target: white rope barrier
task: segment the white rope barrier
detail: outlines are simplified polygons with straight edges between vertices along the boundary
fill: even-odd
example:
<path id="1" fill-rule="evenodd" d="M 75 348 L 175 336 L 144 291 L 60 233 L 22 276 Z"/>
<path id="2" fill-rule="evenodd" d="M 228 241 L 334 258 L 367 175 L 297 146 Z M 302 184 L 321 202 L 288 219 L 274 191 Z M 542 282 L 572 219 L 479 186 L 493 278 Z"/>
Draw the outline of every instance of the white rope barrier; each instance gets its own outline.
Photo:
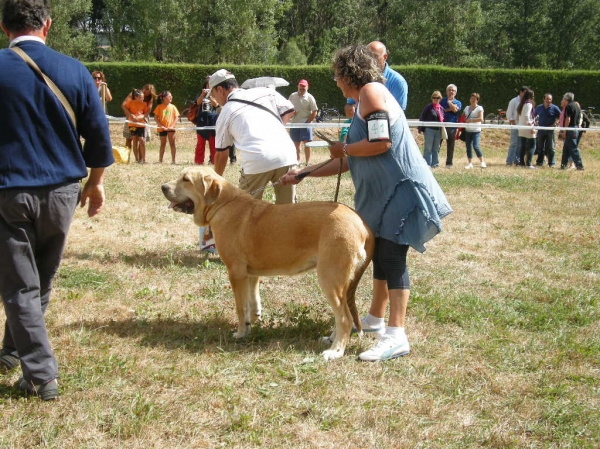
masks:
<path id="1" fill-rule="evenodd" d="M 516 130 L 523 129 L 528 130 L 573 131 L 575 128 L 559 127 L 527 126 L 521 125 L 477 123 L 430 122 L 423 122 L 416 120 L 408 120 L 409 127 L 426 127 L 465 128 L 466 130 L 479 128 L 484 129 L 501 129 Z M 334 121 L 336 122 L 306 123 L 289 123 L 284 126 L 287 128 L 340 128 L 349 127 L 350 123 Z M 138 125 L 139 127 L 158 128 L 157 125 L 129 121 L 122 117 L 107 116 L 109 123 L 130 123 Z M 174 128 L 178 131 L 215 130 L 215 126 L 198 127 L 194 126 L 182 126 Z M 599 127 L 581 128 L 577 128 L 577 130 L 584 131 L 600 131 L 600 125 Z"/>

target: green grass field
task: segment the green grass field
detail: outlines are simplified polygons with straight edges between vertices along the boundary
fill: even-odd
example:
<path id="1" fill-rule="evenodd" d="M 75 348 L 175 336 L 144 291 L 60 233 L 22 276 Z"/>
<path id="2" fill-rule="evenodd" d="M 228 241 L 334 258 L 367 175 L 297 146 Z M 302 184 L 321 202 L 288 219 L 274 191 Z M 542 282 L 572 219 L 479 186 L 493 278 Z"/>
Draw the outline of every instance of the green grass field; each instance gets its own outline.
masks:
<path id="1" fill-rule="evenodd" d="M 454 210 L 424 254 L 409 252 L 412 289 L 407 328 L 413 352 L 407 357 L 376 364 L 358 362 L 357 355 L 373 342 L 353 336 L 342 360 L 323 362 L 319 337 L 331 332 L 334 319 L 313 273 L 291 278 L 262 278 L 263 320 L 243 342 L 231 338 L 237 322 L 226 270 L 217 256 L 202 256 L 197 247 L 198 230 L 190 216 L 169 211 L 159 185 L 173 178 L 193 160 L 194 133 L 178 132 L 178 165 L 159 164 L 156 138 L 149 146 L 147 165 L 113 165 L 106 174 L 107 205 L 99 216 L 91 219 L 78 209 L 47 316 L 49 334 L 60 365 L 61 398 L 53 404 L 22 396 L 11 387 L 21 373 L 6 374 L 0 383 L 0 448 L 241 448 L 595 448 L 600 446 L 600 176 L 600 132 L 588 132 L 581 141 L 586 171 L 546 169 L 528 170 L 505 166 L 507 134 L 497 131 L 484 131 L 482 145 L 489 168 L 465 171 L 464 143 L 457 144 L 454 168 L 434 171 Z M 307 179 L 297 187 L 300 201 L 332 200 L 336 182 L 333 178 Z M 367 312 L 371 293 L 370 268 L 358 287 L 357 304 L 361 315 Z M 352 205 L 353 186 L 348 175 L 343 177 L 339 201 Z M 239 165 L 227 168 L 226 177 L 237 185 Z M 122 144 L 119 125 L 112 126 L 116 144 Z M 314 162 L 326 159 L 325 150 L 318 150 Z"/>

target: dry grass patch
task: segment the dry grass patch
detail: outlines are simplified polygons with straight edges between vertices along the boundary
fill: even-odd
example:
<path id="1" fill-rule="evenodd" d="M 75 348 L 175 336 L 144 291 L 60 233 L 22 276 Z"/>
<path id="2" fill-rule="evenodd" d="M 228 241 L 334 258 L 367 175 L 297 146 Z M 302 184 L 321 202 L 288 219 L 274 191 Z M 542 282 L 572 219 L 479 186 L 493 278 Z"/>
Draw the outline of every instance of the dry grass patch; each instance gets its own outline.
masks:
<path id="1" fill-rule="evenodd" d="M 19 374 L 6 375 L 0 387 L 0 447 L 113 448 L 212 448 L 217 447 L 380 448 L 414 447 L 431 448 L 597 447 L 600 438 L 598 285 L 600 273 L 599 208 L 600 133 L 586 133 L 582 145 L 586 171 L 524 170 L 504 166 L 508 136 L 503 131 L 484 131 L 482 145 L 489 169 L 465 171 L 464 144 L 457 144 L 455 169 L 434 171 L 456 212 L 444 220 L 445 228 L 422 255 L 412 251 L 409 258 L 413 288 L 407 325 L 414 353 L 407 357 L 380 364 L 359 363 L 355 356 L 371 343 L 352 338 L 344 358 L 328 364 L 321 360 L 318 338 L 333 329 L 332 315 L 313 274 L 262 279 L 264 318 L 246 341 L 232 339 L 236 324 L 232 294 L 225 269 L 218 257 L 199 254 L 196 229 L 190 217 L 169 211 L 159 186 L 193 161 L 194 133 L 178 132 L 178 165 L 158 164 L 157 140 L 149 145 L 147 165 L 112 166 L 106 175 L 107 206 L 101 215 L 91 220 L 78 210 L 46 320 L 60 365 L 62 396 L 55 405 L 21 397 L 10 387 Z M 336 179 L 308 179 L 298 187 L 300 201 L 332 200 Z M 370 271 L 366 272 L 357 296 L 360 313 L 366 313 L 371 295 Z M 352 205 L 353 187 L 348 175 L 343 176 L 339 201 Z M 225 177 L 237 184 L 239 166 L 229 166 Z M 121 143 L 120 126 L 112 125 L 115 143 Z M 327 158 L 325 151 L 316 152 L 314 163 Z"/>

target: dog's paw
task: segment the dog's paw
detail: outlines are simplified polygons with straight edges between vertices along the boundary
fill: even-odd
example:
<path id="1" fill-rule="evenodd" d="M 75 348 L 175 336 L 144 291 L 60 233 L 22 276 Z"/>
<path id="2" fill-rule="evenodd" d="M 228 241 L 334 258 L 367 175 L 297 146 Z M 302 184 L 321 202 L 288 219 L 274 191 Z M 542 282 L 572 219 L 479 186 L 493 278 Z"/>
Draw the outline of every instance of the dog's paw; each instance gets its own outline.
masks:
<path id="1" fill-rule="evenodd" d="M 334 350 L 329 349 L 331 350 L 324 350 L 322 354 L 326 362 L 327 361 L 338 359 L 342 357 L 344 353 L 344 351 Z"/>
<path id="2" fill-rule="evenodd" d="M 245 328 L 239 329 L 238 330 L 238 331 L 233 333 L 233 337 L 236 339 L 241 339 L 246 337 L 250 334 L 251 328 L 251 326 L 250 325 L 246 325 Z"/>

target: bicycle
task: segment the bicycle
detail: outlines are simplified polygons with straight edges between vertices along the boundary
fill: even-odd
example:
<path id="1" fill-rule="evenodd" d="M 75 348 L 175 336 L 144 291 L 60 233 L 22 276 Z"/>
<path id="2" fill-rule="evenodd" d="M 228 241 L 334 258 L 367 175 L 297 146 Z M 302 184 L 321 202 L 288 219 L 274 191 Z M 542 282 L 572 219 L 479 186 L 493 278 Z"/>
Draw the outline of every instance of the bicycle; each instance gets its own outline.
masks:
<path id="1" fill-rule="evenodd" d="M 505 120 L 507 119 L 506 115 L 506 111 L 502 109 L 498 109 L 498 113 L 492 113 L 488 114 L 485 118 L 484 123 L 488 123 L 497 124 L 499 125 L 504 124 Z"/>
<path id="2" fill-rule="evenodd" d="M 316 122 L 320 123 L 325 122 L 337 120 L 339 122 L 342 116 L 341 115 L 337 108 L 329 108 L 327 103 L 323 103 L 319 109 L 318 113 L 316 117 Z"/>
<path id="3" fill-rule="evenodd" d="M 588 106 L 586 110 L 586 114 L 588 118 L 590 121 L 590 125 L 593 126 L 598 126 L 598 122 L 600 121 L 600 115 L 594 113 L 595 107 L 589 106 Z"/>

